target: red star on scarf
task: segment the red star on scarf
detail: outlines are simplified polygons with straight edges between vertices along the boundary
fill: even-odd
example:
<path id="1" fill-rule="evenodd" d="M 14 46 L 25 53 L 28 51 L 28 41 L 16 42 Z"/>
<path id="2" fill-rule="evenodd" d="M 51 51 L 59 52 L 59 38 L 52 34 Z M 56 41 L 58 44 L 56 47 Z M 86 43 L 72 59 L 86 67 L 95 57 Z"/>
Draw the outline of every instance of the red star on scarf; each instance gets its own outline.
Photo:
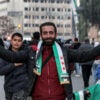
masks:
<path id="1" fill-rule="evenodd" d="M 64 64 L 64 62 L 61 63 Z"/>
<path id="2" fill-rule="evenodd" d="M 66 70 L 65 66 L 64 68 L 63 66 L 63 70 Z"/>
<path id="3" fill-rule="evenodd" d="M 63 59 L 63 57 L 60 57 L 60 59 Z"/>

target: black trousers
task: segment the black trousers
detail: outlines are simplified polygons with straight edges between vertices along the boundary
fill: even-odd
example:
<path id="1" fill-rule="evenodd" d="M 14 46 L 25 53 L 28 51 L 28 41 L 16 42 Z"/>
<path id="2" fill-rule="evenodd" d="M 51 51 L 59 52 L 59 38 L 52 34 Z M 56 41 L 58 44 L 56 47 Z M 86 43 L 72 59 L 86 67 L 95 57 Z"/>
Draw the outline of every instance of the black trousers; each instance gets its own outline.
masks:
<path id="1" fill-rule="evenodd" d="M 92 64 L 90 65 L 82 65 L 82 75 L 84 84 L 84 88 L 88 87 L 89 85 L 89 80 L 91 73 Z"/>

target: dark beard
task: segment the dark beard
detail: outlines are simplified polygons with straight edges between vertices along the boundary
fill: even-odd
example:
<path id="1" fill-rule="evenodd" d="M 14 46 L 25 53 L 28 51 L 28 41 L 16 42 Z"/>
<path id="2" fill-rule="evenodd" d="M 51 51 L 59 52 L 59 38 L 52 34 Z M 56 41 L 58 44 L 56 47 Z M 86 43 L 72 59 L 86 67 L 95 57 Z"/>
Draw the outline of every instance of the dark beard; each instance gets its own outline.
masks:
<path id="1" fill-rule="evenodd" d="M 48 39 L 43 39 L 43 44 L 46 46 L 52 46 L 55 40 L 55 38 L 46 38 Z M 51 40 L 52 41 L 47 41 L 47 40 Z"/>

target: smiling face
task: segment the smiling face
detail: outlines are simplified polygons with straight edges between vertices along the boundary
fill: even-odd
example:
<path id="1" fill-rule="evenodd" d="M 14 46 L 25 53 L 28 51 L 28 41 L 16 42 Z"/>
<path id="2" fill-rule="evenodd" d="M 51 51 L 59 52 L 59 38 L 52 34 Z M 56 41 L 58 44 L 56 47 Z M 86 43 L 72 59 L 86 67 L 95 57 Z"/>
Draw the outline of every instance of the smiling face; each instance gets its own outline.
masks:
<path id="1" fill-rule="evenodd" d="M 51 46 L 54 42 L 56 38 L 57 35 L 55 26 L 54 26 L 51 24 L 47 25 L 49 24 L 45 25 L 44 24 L 41 28 L 41 37 L 43 41 L 44 45 L 49 46 Z"/>

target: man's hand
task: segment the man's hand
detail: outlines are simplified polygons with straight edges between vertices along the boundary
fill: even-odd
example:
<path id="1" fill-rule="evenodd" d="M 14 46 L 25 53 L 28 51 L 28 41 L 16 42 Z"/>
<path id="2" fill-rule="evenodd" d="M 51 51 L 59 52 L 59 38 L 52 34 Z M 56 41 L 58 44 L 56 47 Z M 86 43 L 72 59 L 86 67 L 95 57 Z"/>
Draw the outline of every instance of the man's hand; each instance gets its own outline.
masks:
<path id="1" fill-rule="evenodd" d="M 23 64 L 24 63 L 14 63 L 15 67 L 17 67 Z"/>

